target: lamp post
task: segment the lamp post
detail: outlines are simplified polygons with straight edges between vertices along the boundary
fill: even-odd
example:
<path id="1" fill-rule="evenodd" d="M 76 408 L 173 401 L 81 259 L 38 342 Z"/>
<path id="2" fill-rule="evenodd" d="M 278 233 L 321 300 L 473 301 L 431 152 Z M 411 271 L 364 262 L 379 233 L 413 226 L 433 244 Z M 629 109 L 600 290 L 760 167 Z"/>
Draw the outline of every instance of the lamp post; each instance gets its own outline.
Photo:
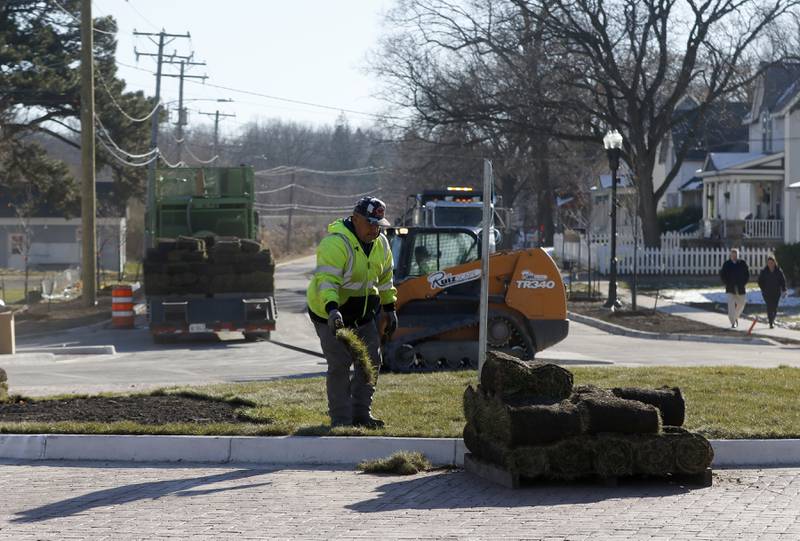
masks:
<path id="1" fill-rule="evenodd" d="M 620 133 L 616 130 L 612 130 L 607 133 L 603 139 L 604 147 L 606 151 L 611 171 L 612 188 L 610 218 L 611 222 L 610 276 L 608 290 L 608 298 L 604 306 L 613 310 L 621 305 L 617 297 L 617 262 L 616 258 L 617 202 L 617 174 L 623 139 Z"/>

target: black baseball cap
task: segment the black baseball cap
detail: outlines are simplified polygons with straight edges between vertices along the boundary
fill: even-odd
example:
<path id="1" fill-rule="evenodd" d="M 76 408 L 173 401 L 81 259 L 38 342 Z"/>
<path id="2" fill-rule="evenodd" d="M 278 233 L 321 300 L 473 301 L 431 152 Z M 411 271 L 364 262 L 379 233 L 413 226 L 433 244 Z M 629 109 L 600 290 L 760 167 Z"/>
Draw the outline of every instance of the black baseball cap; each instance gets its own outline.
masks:
<path id="1" fill-rule="evenodd" d="M 385 218 L 386 205 L 380 200 L 373 197 L 366 196 L 360 199 L 356 204 L 353 212 L 366 218 L 370 223 L 382 226 L 388 226 L 392 224 Z"/>

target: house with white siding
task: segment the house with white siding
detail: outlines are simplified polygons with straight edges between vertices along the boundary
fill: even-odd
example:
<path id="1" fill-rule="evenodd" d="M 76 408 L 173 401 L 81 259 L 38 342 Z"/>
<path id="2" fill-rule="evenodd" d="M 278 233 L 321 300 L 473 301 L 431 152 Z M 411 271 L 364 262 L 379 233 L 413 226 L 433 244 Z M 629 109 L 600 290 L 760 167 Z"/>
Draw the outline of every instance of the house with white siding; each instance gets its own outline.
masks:
<path id="1" fill-rule="evenodd" d="M 708 154 L 698 175 L 702 180 L 703 221 L 706 237 L 734 240 L 800 243 L 800 64 L 784 64 L 767 68 L 758 80 L 750 109 L 743 119 L 743 125 L 747 127 L 749 147 L 748 152 L 712 152 Z"/>
<path id="2" fill-rule="evenodd" d="M 16 202 L 0 186 L 0 268 L 24 269 L 27 255 L 29 268 L 46 269 L 63 269 L 80 265 L 82 250 L 81 216 L 66 216 L 51 203 L 44 201 L 28 216 L 23 219 L 18 216 L 14 206 Z M 98 262 L 101 269 L 117 272 L 123 272 L 126 259 L 127 208 L 120 208 L 113 196 L 113 182 L 97 182 L 96 189 L 98 215 L 96 221 Z"/>

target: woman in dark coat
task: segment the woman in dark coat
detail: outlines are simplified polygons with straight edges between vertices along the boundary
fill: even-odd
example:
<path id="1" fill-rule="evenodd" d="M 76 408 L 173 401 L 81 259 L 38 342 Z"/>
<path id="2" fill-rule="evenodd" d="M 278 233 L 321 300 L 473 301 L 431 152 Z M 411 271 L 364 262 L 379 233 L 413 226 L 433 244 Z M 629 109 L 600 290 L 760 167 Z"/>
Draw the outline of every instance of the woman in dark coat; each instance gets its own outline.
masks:
<path id="1" fill-rule="evenodd" d="M 769 256 L 767 260 L 767 264 L 761 271 L 759 275 L 758 282 L 761 292 L 767 306 L 767 312 L 770 328 L 774 328 L 774 321 L 776 316 L 778 304 L 781 297 L 786 294 L 786 284 L 784 275 L 773 256 Z"/>

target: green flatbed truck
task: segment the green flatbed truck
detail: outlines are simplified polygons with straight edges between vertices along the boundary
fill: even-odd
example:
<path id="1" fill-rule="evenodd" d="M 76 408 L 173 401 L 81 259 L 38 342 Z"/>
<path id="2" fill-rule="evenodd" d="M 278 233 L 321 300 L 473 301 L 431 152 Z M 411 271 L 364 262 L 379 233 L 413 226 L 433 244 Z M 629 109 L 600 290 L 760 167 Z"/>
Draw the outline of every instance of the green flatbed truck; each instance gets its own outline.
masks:
<path id="1" fill-rule="evenodd" d="M 252 167 L 237 167 L 175 168 L 156 170 L 154 202 L 148 210 L 147 223 L 152 224 L 153 247 L 148 248 L 144 263 L 144 287 L 147 305 L 149 327 L 156 342 L 188 335 L 229 332 L 241 332 L 247 340 L 268 339 L 276 324 L 277 310 L 274 299 L 274 262 L 270 250 L 261 246 L 258 233 L 258 215 L 254 207 L 255 199 L 254 173 Z"/>

